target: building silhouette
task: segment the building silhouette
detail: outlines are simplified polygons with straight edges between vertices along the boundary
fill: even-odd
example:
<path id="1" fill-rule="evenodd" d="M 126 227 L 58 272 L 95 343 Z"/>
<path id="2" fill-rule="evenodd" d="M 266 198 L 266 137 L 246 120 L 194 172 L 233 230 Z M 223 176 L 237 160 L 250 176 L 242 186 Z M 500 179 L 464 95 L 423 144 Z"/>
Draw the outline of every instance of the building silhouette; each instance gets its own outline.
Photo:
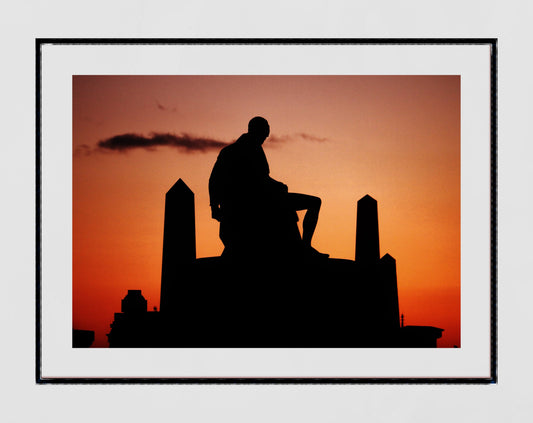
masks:
<path id="1" fill-rule="evenodd" d="M 94 331 L 86 330 L 73 329 L 72 340 L 72 348 L 89 348 L 93 344 L 95 337 Z"/>
<path id="2" fill-rule="evenodd" d="M 121 302 L 121 312 L 114 315 L 114 320 L 111 326 L 111 332 L 107 335 L 110 346 L 131 347 L 151 347 L 156 346 L 160 343 L 158 326 L 161 324 L 158 311 L 147 311 L 147 301 L 142 295 L 141 290 L 128 290 L 127 294 Z"/>
<path id="3" fill-rule="evenodd" d="M 272 256 L 265 257 L 248 254 L 243 259 L 218 257 L 196 258 L 194 194 L 180 178 L 166 194 L 162 266 L 160 311 L 149 312 L 140 291 L 130 290 L 123 300 L 121 313 L 116 313 L 108 338 L 110 347 L 265 347 L 304 348 L 436 347 L 443 330 L 429 326 L 404 326 L 400 321 L 396 266 L 396 260 L 388 254 L 380 257 L 377 201 L 368 195 L 360 199 L 357 204 L 355 260 L 329 258 L 324 260 L 277 260 Z"/>

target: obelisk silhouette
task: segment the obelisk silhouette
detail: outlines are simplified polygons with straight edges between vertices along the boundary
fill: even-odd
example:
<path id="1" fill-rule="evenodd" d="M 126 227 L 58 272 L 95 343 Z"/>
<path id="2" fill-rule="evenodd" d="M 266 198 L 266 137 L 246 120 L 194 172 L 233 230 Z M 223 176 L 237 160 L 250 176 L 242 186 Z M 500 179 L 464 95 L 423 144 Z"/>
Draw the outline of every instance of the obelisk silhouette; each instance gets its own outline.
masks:
<path id="1" fill-rule="evenodd" d="M 368 195 L 366 195 L 357 202 L 356 242 L 356 254 L 355 261 L 361 263 L 367 263 L 376 262 L 380 258 L 377 201 Z"/>
<path id="2" fill-rule="evenodd" d="M 382 299 L 382 320 L 385 328 L 393 330 L 396 330 L 400 328 L 399 299 L 398 295 L 397 280 L 396 261 L 393 257 L 386 253 L 380 260 L 379 271 L 380 276 L 379 278 L 380 288 L 383 294 Z"/>
<path id="3" fill-rule="evenodd" d="M 162 266 L 160 312 L 167 312 L 173 307 L 169 302 L 174 297 L 174 293 L 180 274 L 186 274 L 188 266 L 192 264 L 196 258 L 194 194 L 180 178 L 166 194 L 165 202 L 164 232 Z"/>

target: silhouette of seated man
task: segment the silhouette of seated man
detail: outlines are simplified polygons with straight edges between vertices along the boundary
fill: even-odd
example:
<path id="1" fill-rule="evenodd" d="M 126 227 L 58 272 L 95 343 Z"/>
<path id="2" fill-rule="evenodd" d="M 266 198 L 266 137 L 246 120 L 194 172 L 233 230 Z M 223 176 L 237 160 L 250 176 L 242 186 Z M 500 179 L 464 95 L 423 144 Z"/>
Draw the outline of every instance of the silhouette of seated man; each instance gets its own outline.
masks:
<path id="1" fill-rule="evenodd" d="M 310 245 L 317 224 L 321 203 L 320 198 L 314 196 L 289 192 L 287 185 L 275 180 L 269 176 L 269 166 L 262 145 L 271 132 L 268 123 L 263 117 L 253 117 L 248 124 L 248 132 L 242 135 L 232 144 L 222 149 L 213 168 L 209 181 L 210 206 L 213 218 L 220 222 L 220 237 L 225 247 L 223 255 L 293 255 L 300 254 L 306 257 L 328 257 L 328 255 L 320 253 Z M 298 217 L 295 211 L 299 210 L 307 210 L 303 222 L 303 233 L 301 237 L 297 224 Z"/>

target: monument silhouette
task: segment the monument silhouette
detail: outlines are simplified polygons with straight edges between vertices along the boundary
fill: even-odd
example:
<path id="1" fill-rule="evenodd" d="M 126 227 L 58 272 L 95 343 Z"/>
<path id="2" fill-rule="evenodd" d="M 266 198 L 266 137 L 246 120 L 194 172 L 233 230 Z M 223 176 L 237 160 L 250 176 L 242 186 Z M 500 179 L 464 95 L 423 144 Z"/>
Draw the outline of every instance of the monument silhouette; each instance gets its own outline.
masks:
<path id="1" fill-rule="evenodd" d="M 311 240 L 317 224 L 321 201 L 318 197 L 305 194 L 289 192 L 287 185 L 274 179 L 270 175 L 269 165 L 262 147 L 270 132 L 270 127 L 266 119 L 256 116 L 249 121 L 247 133 L 243 134 L 233 143 L 223 148 L 218 155 L 209 180 L 209 192 L 212 217 L 220 222 L 220 237 L 225 247 L 224 256 L 242 259 L 247 255 L 248 259 L 259 256 L 264 257 L 269 256 L 278 260 L 290 257 L 291 261 L 298 255 L 310 258 L 327 258 L 327 254 L 320 253 L 311 246 Z M 299 209 L 306 211 L 303 223 L 303 233 L 301 237 L 297 225 Z"/>
<path id="2" fill-rule="evenodd" d="M 443 330 L 432 326 L 404 326 L 400 321 L 396 266 L 396 260 L 388 254 L 380 256 L 377 200 L 367 195 L 357 202 L 355 260 L 328 258 L 321 255 L 298 254 L 298 249 L 286 248 L 271 241 L 266 242 L 267 248 L 254 248 L 268 235 L 256 226 L 272 224 L 252 217 L 240 222 L 240 230 L 246 227 L 247 237 L 252 238 L 251 248 L 245 249 L 241 243 L 229 255 L 227 250 L 219 257 L 196 258 L 194 194 L 180 178 L 166 194 L 162 267 L 160 311 L 148 311 L 146 301 L 139 290 L 130 290 L 122 302 L 121 312 L 115 315 L 108 338 L 110 347 L 162 347 L 183 348 L 202 347 L 309 348 L 436 347 Z M 286 239 L 302 239 L 293 218 L 283 220 L 287 231 L 294 231 Z M 221 239 L 225 235 L 221 227 Z"/>

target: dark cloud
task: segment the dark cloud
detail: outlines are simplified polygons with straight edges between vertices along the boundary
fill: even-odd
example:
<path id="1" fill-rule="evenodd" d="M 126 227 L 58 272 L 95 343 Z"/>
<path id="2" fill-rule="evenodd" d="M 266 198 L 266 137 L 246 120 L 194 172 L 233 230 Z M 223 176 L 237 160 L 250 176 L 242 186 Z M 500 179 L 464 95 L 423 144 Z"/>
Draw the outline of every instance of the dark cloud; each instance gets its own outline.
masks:
<path id="1" fill-rule="evenodd" d="M 219 140 L 203 137 L 194 136 L 184 133 L 177 135 L 169 133 L 152 133 L 148 136 L 141 135 L 133 133 L 126 133 L 102 140 L 97 143 L 96 149 L 91 148 L 85 144 L 77 148 L 75 155 L 89 155 L 96 151 L 120 152 L 124 152 L 136 149 L 141 149 L 152 151 L 159 147 L 172 147 L 187 152 L 200 152 L 217 151 L 229 144 Z M 318 137 L 305 133 L 297 133 L 295 134 L 278 136 L 273 134 L 269 137 L 265 146 L 275 146 L 279 144 L 300 140 L 302 141 L 321 142 L 329 141 L 327 139 Z"/>
<path id="2" fill-rule="evenodd" d="M 148 137 L 136 134 L 130 133 L 115 136 L 105 140 L 100 141 L 97 145 L 99 149 L 123 152 L 134 149 L 140 149 L 153 150 L 158 147 L 165 146 L 177 148 L 186 152 L 205 152 L 213 150 L 218 150 L 228 144 L 218 140 L 201 137 L 197 137 L 186 134 L 177 135 L 166 133 L 153 133 Z"/>
<path id="3" fill-rule="evenodd" d="M 268 142 L 275 143 L 275 144 L 288 142 L 298 140 L 317 142 L 325 142 L 329 140 L 326 138 L 322 138 L 312 135 L 305 133 L 297 133 L 290 135 L 284 135 L 280 136 L 272 135 L 268 138 Z"/>

